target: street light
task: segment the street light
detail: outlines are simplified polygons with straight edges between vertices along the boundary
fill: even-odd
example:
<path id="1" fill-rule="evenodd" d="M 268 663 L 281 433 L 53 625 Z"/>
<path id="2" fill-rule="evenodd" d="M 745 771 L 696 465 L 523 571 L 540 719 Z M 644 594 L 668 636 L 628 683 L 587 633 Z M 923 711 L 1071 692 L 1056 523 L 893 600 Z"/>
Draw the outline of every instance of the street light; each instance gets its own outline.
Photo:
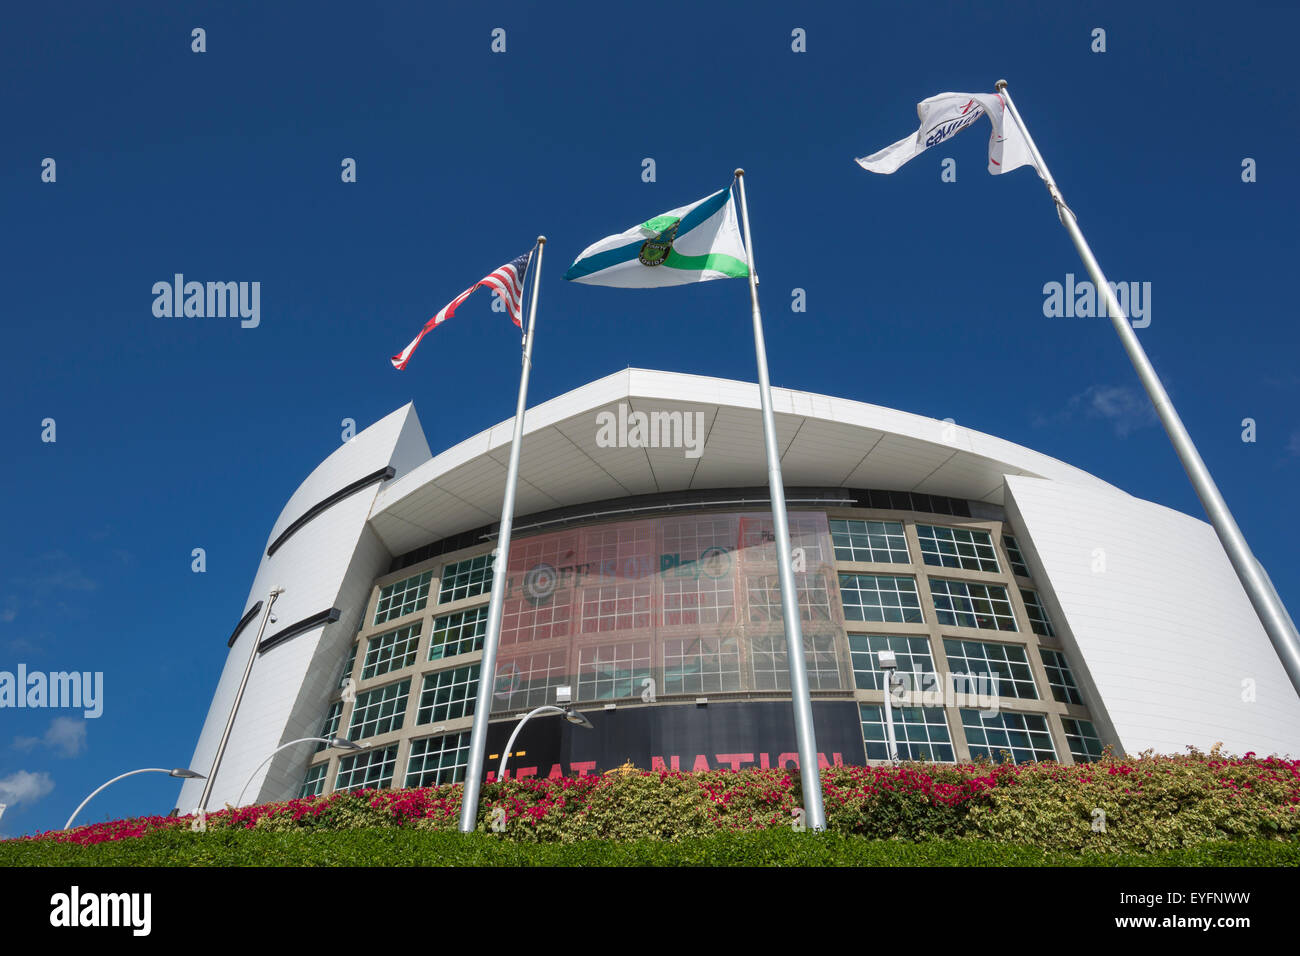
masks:
<path id="1" fill-rule="evenodd" d="M 208 802 L 220 765 L 224 755 L 241 701 L 269 619 L 276 600 L 286 589 L 274 585 L 269 591 L 268 598 L 256 638 L 252 642 L 248 659 L 213 760 L 212 767 L 201 794 L 197 814 L 201 821 L 205 816 Z"/>
<path id="2" fill-rule="evenodd" d="M 153 772 L 165 773 L 170 776 L 185 779 L 204 779 L 204 775 L 192 770 L 180 768 L 170 770 L 163 768 L 144 768 L 125 773 L 111 779 L 89 794 L 73 812 L 63 829 L 67 830 L 71 828 L 73 821 L 77 815 L 93 797 L 112 784 L 126 777 L 140 773 Z"/>
<path id="3" fill-rule="evenodd" d="M 553 705 L 542 705 L 525 714 L 513 731 L 504 750 L 498 773 L 498 780 L 504 780 L 507 762 L 516 739 L 527 721 L 538 714 L 556 713 L 564 717 L 567 722 L 590 731 L 593 727 L 586 716 L 572 709 L 571 698 L 571 688 L 567 686 L 557 687 L 557 702 L 569 705 L 565 707 Z"/>
<path id="4" fill-rule="evenodd" d="M 327 738 L 321 737 L 307 737 L 288 742 L 278 747 L 261 762 L 250 775 L 241 790 L 235 805 L 237 807 L 241 806 L 244 794 L 258 772 L 277 754 L 281 751 L 302 742 L 314 741 L 323 742 L 329 745 L 346 751 L 355 752 L 362 751 L 364 747 L 342 737 Z"/>
<path id="5" fill-rule="evenodd" d="M 884 672 L 885 678 L 884 708 L 889 760 L 895 765 L 899 762 L 893 720 L 892 695 L 895 689 L 901 688 L 902 680 L 896 672 L 897 665 L 896 654 L 891 650 L 881 650 L 877 654 L 880 669 Z"/>

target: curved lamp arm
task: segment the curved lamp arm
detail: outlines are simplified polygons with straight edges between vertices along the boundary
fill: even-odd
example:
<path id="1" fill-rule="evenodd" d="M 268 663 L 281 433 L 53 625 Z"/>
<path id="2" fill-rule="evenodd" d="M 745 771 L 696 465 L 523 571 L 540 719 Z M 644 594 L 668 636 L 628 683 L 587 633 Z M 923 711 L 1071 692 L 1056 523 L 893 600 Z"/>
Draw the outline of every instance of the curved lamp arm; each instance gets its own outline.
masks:
<path id="1" fill-rule="evenodd" d="M 359 750 L 364 749 L 351 741 L 341 738 L 307 737 L 288 742 L 278 747 L 267 756 L 254 770 L 245 783 L 236 802 L 236 806 L 242 806 L 243 797 L 248 787 L 261 769 L 277 754 L 281 751 L 297 744 L 310 741 L 321 742 L 348 750 Z"/>
<path id="2" fill-rule="evenodd" d="M 516 739 L 526 722 L 534 716 L 545 713 L 566 714 L 564 709 L 554 705 L 542 705 L 525 714 L 519 722 L 512 733 L 503 752 L 500 766 L 497 777 L 499 781 L 504 780 L 506 765 Z"/>
<path id="3" fill-rule="evenodd" d="M 70 829 L 76 816 L 90 801 L 95 796 L 112 784 L 126 777 L 141 773 L 152 772 L 164 773 L 174 777 L 190 779 L 203 779 L 204 775 L 188 769 L 143 768 L 125 773 L 111 779 L 89 794 L 73 812 L 64 826 L 64 830 Z"/>

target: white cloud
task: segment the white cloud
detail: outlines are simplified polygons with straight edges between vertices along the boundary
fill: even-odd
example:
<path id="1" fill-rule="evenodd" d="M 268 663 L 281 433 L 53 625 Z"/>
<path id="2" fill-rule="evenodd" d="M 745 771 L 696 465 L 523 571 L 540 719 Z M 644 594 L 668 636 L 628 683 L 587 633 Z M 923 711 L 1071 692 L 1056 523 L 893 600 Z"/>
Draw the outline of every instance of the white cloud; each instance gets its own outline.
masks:
<path id="1" fill-rule="evenodd" d="M 26 751 L 42 745 L 56 756 L 67 757 L 75 757 L 84 751 L 86 744 L 86 721 L 79 718 L 62 716 L 54 719 L 44 735 L 40 737 L 16 737 L 13 744 L 16 749 Z"/>
<path id="2" fill-rule="evenodd" d="M 1117 435 L 1123 438 L 1140 429 L 1158 424 L 1158 418 L 1153 407 L 1145 394 L 1134 386 L 1094 385 L 1069 399 L 1066 416 L 1080 410 L 1090 417 L 1104 419 L 1111 423 Z"/>
<path id="3" fill-rule="evenodd" d="M 54 787 L 54 782 L 48 774 L 43 772 L 35 773 L 21 770 L 0 779 L 0 802 L 4 802 L 11 808 L 19 804 L 35 802 L 50 793 Z"/>

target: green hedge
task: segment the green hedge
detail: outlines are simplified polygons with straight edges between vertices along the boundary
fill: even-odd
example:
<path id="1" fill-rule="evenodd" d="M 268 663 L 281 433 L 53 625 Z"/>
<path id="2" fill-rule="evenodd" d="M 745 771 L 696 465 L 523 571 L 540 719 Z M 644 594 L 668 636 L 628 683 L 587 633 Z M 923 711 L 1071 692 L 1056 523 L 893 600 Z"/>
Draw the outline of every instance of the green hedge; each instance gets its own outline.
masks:
<path id="1" fill-rule="evenodd" d="M 668 841 L 650 838 L 631 841 L 595 840 L 565 843 L 526 844 L 489 834 L 462 834 L 407 828 L 386 827 L 328 831 L 270 832 L 263 830 L 158 831 L 139 838 L 89 846 L 49 841 L 12 841 L 0 844 L 0 866 L 705 866 L 1300 866 L 1300 844 L 1276 841 L 1239 841 L 1157 853 L 1062 853 L 1025 845 L 995 844 L 977 840 L 937 840 L 919 843 L 873 840 L 855 835 L 798 833 L 783 829 L 766 832 L 739 832 Z"/>
<path id="2" fill-rule="evenodd" d="M 820 772 L 829 830 L 836 834 L 913 843 L 975 839 L 989 843 L 1033 846 L 1055 853 L 1143 853 L 1258 840 L 1294 841 L 1300 832 L 1300 761 L 1193 753 L 1174 757 L 1150 755 L 1071 766 L 1055 764 L 907 764 L 897 767 L 831 767 Z M 477 829 L 518 843 L 561 844 L 595 840 L 690 841 L 721 834 L 792 830 L 802 798 L 798 773 L 768 769 L 690 773 L 648 772 L 627 768 L 599 776 L 496 781 L 484 785 Z M 453 786 L 347 793 L 223 811 L 207 817 L 209 833 L 250 830 L 273 833 L 384 828 L 449 831 L 457 829 L 462 787 Z M 19 841 L 90 844 L 126 842 L 190 826 L 191 820 L 152 817 L 96 824 Z"/>

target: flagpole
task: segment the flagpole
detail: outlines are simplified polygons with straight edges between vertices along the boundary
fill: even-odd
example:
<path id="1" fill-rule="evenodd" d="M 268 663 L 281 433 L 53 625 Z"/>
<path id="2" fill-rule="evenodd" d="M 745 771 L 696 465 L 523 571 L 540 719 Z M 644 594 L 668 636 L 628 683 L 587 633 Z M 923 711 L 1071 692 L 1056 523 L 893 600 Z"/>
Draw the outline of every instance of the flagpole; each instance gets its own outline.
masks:
<path id="1" fill-rule="evenodd" d="M 1005 80 L 998 80 L 996 87 L 1022 134 L 1057 209 L 1058 217 L 1070 236 L 1100 296 L 1105 300 L 1109 316 L 1243 587 L 1280 659 L 1295 690 L 1300 694 L 1300 638 L 1282 602 L 1253 555 L 1245 539 L 1156 373 L 1079 227 L 1073 211 L 1068 207 L 1013 102 Z"/>
<path id="2" fill-rule="evenodd" d="M 772 508 L 794 719 L 799 755 L 806 826 L 815 831 L 825 830 L 825 821 L 817 749 L 805 660 L 798 596 L 792 567 L 791 542 L 775 427 L 763 329 L 757 290 L 757 277 L 742 168 L 733 173 L 739 185 L 745 244 L 749 262 L 749 284 L 771 503 Z"/>
<path id="3" fill-rule="evenodd" d="M 507 578 L 507 571 L 529 377 L 543 252 L 546 237 L 538 236 L 527 329 L 524 339 L 521 376 L 501 517 L 493 566 L 493 578 L 471 735 L 459 828 L 462 833 L 474 832 L 477 824 L 485 750 Z"/>

